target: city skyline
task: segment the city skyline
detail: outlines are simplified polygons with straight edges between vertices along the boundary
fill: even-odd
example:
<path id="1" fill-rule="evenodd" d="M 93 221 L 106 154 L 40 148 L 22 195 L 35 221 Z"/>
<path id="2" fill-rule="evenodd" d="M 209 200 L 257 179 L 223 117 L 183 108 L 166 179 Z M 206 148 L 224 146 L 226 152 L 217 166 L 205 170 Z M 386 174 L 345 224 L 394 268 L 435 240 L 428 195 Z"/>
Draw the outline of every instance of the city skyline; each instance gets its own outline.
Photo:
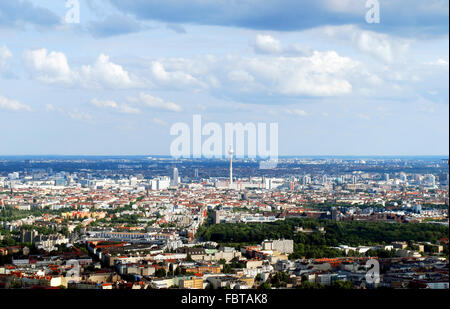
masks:
<path id="1" fill-rule="evenodd" d="M 136 158 L 127 160 L 103 158 L 95 161 L 73 159 L 55 160 L 2 160 L 0 172 L 0 286 L 9 289 L 21 288 L 147 290 L 202 290 L 209 295 L 216 289 L 245 290 L 293 290 L 298 298 L 304 288 L 308 295 L 314 289 L 391 289 L 448 289 L 448 165 L 439 159 L 371 160 L 282 160 L 275 170 L 261 170 L 255 162 L 237 162 L 231 168 L 231 161 L 179 161 L 175 168 L 174 160 Z"/>
<path id="2" fill-rule="evenodd" d="M 47 0 L 19 1 L 6 0 L 0 6 L 0 30 L 0 118 L 4 131 L 0 155 L 170 155 L 170 127 L 177 122 L 190 123 L 194 114 L 201 114 L 205 122 L 279 123 L 279 156 L 412 156 L 423 155 L 448 156 L 449 141 L 448 69 L 448 1 L 415 1 L 405 8 L 401 1 L 380 1 L 380 24 L 367 23 L 365 1 L 353 0 L 346 1 L 322 0 L 314 4 L 303 1 L 243 1 L 230 9 L 222 2 L 178 1 L 160 4 L 156 1 L 131 1 L 126 4 L 112 0 L 96 1 L 80 0 L 80 23 L 66 23 L 64 19 L 68 11 L 65 4 Z"/>
<path id="3" fill-rule="evenodd" d="M 173 159 L 174 161 L 178 161 L 185 160 L 183 161 L 208 160 L 222 160 L 229 161 L 229 155 L 223 155 L 222 157 L 214 158 L 203 157 L 197 158 L 182 158 L 176 159 L 169 155 L 150 154 L 140 155 L 78 155 L 42 154 L 33 154 L 29 155 L 0 155 L 0 159 L 38 159 L 42 158 L 46 159 L 86 158 L 96 159 L 109 158 L 133 158 L 148 159 L 150 158 L 157 159 L 161 158 L 166 159 Z M 278 158 L 282 160 L 287 159 L 360 159 L 388 160 L 403 159 L 415 159 L 448 160 L 448 155 L 280 155 Z M 257 157 L 245 157 L 241 158 L 235 158 L 232 160 L 239 161 L 254 160 L 259 161 L 264 159 Z"/>

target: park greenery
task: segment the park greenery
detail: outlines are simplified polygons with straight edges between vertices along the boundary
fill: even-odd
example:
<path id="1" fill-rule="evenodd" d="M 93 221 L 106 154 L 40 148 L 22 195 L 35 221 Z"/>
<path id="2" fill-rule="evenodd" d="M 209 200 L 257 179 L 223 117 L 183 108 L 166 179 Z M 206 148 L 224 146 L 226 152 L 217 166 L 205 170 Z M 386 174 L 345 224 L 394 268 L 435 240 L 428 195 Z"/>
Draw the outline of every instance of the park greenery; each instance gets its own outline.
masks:
<path id="1" fill-rule="evenodd" d="M 53 215 L 57 215 L 68 211 L 66 207 L 66 209 L 51 210 L 47 208 L 42 209 L 37 207 L 31 207 L 31 210 L 20 210 L 10 206 L 7 206 L 0 210 L 0 221 L 11 221 L 18 220 L 26 218 L 30 216 L 39 217 L 43 216 L 43 215 L 51 213 Z"/>
<path id="2" fill-rule="evenodd" d="M 268 239 L 294 239 L 294 252 L 290 258 L 303 258 L 336 257 L 344 255 L 341 250 L 334 248 L 340 245 L 356 246 L 390 244 L 395 241 L 406 241 L 410 243 L 423 241 L 437 243 L 443 238 L 448 238 L 449 230 L 448 226 L 431 224 L 411 223 L 397 224 L 382 222 L 354 221 L 336 222 L 326 219 L 322 220 L 307 218 L 287 218 L 286 220 L 269 223 L 237 223 L 207 224 L 199 228 L 198 237 L 205 241 L 214 241 L 224 245 L 232 245 L 237 247 L 243 245 L 253 245 Z M 389 257 L 390 253 L 383 250 L 376 251 L 372 250 L 370 254 L 380 255 L 380 257 Z M 310 233 L 295 232 L 299 226 L 313 231 Z M 321 233 L 317 229 L 323 226 L 325 233 Z"/>

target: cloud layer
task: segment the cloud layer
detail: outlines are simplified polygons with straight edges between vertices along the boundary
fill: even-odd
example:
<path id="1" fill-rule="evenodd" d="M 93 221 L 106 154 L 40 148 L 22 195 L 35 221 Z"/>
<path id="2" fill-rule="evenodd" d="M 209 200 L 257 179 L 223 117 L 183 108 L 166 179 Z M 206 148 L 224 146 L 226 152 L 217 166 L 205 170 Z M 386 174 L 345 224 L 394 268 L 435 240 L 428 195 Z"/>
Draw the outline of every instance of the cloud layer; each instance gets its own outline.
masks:
<path id="1" fill-rule="evenodd" d="M 349 80 L 352 72 L 358 63 L 349 58 L 338 55 L 335 51 L 323 52 L 314 51 L 311 56 L 298 56 L 294 57 L 276 56 L 271 57 L 261 56 L 254 57 L 232 56 L 219 57 L 207 56 L 188 59 L 161 59 L 153 63 L 151 71 L 154 79 L 157 83 L 161 81 L 166 88 L 176 89 L 181 87 L 214 92 L 220 90 L 230 94 L 241 95 L 296 96 L 331 96 L 348 94 L 352 92 L 352 86 Z"/>
<path id="2" fill-rule="evenodd" d="M 323 0 L 309 1 L 287 0 L 263 0 L 259 1 L 249 0 L 232 1 L 220 0 L 209 1 L 199 0 L 167 0 L 162 2 L 157 0 L 138 0 L 132 1 L 110 0 L 113 5 L 125 12 L 133 14 L 140 20 L 154 20 L 171 23 L 186 23 L 204 25 L 214 25 L 238 27 L 260 30 L 295 31 L 328 25 L 343 25 L 354 24 L 363 27 L 369 27 L 365 20 L 365 16 L 368 10 L 365 6 L 365 1 L 357 0 Z M 425 1 L 419 0 L 409 0 L 407 4 L 402 0 L 380 0 L 380 5 L 382 22 L 375 27 L 376 31 L 389 32 L 411 32 L 411 29 L 419 29 L 425 33 L 448 33 L 448 1 L 434 0 Z"/>
<path id="3" fill-rule="evenodd" d="M 53 27 L 59 25 L 61 22 L 61 18 L 48 9 L 42 7 L 36 6 L 29 1 L 23 0 L 2 0 L 0 3 L 0 28 L 23 28 L 27 25 L 32 25 L 40 27 L 38 28 L 47 27 Z"/>

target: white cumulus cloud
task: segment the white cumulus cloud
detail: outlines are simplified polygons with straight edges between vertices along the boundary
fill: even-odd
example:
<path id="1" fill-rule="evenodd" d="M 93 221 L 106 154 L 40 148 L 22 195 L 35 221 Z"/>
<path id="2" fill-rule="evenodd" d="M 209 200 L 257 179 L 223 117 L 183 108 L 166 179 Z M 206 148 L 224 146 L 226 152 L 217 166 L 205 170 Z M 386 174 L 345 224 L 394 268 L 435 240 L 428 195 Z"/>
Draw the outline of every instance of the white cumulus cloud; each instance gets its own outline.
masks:
<path id="1" fill-rule="evenodd" d="M 157 118 L 153 118 L 153 120 L 152 118 L 153 122 L 161 126 L 166 126 L 168 125 L 167 122 L 164 121 L 164 120 Z"/>
<path id="2" fill-rule="evenodd" d="M 24 59 L 26 67 L 30 70 L 32 76 L 41 81 L 47 83 L 61 83 L 68 84 L 72 83 L 75 77 L 69 66 L 67 58 L 64 53 L 52 51 L 48 53 L 47 49 L 38 49 L 24 52 Z"/>
<path id="3" fill-rule="evenodd" d="M 94 105 L 100 108 L 108 108 L 124 114 L 140 114 L 141 112 L 138 108 L 131 106 L 127 104 L 119 104 L 114 101 L 110 100 L 106 100 L 92 99 L 91 102 Z"/>
<path id="4" fill-rule="evenodd" d="M 81 73 L 82 81 L 84 81 L 86 87 L 94 86 L 98 88 L 104 86 L 114 88 L 130 88 L 136 85 L 135 84 L 130 77 L 129 73 L 121 66 L 117 64 L 111 62 L 109 57 L 107 55 L 101 54 L 93 66 L 88 65 L 81 68 Z"/>
<path id="5" fill-rule="evenodd" d="M 78 86 L 88 88 L 118 88 L 122 89 L 138 87 L 139 83 L 131 77 L 129 73 L 120 65 L 111 62 L 109 56 L 101 54 L 93 65 L 84 65 L 78 69 L 72 69 L 65 54 L 61 52 L 57 52 L 53 51 L 49 52 L 45 49 L 37 49 L 24 52 L 24 58 L 25 64 L 30 72 L 32 77 L 42 82 L 50 84 L 61 84 L 69 86 Z"/>
<path id="6" fill-rule="evenodd" d="M 285 109 L 284 111 L 285 113 L 290 115 L 301 116 L 303 117 L 308 115 L 309 114 L 305 111 L 300 109 Z"/>
<path id="7" fill-rule="evenodd" d="M 178 76 L 190 76 L 189 80 L 194 80 L 206 85 L 202 90 L 212 91 L 216 93 L 237 96 L 243 93 L 247 95 L 294 96 L 331 96 L 349 94 L 353 91 L 351 80 L 354 72 L 359 63 L 347 57 L 340 56 L 336 51 L 321 52 L 315 51 L 311 55 L 295 56 L 265 56 L 249 57 L 228 55 L 223 57 L 207 56 L 179 59 L 160 59 L 157 65 L 153 63 L 153 73 L 158 75 L 159 79 L 172 82 L 164 85 L 168 88 L 170 83 L 173 89 L 198 90 L 196 88 L 178 81 L 164 68 L 169 67 L 175 71 Z"/>
<path id="8" fill-rule="evenodd" d="M 187 87 L 204 88 L 205 84 L 201 82 L 196 78 L 188 72 L 177 69 L 177 64 L 169 61 L 167 65 L 173 69 L 169 71 L 166 67 L 167 66 L 160 61 L 153 61 L 151 68 L 151 74 L 153 79 L 159 86 L 176 88 Z"/>
<path id="9" fill-rule="evenodd" d="M 78 109 L 74 109 L 73 111 L 67 113 L 67 114 L 71 119 L 81 121 L 89 121 L 93 120 L 93 116 L 91 114 L 79 111 Z"/>
<path id="10" fill-rule="evenodd" d="M 31 112 L 32 110 L 30 106 L 23 104 L 18 101 L 9 99 L 0 95 L 0 109 L 12 111 L 22 111 Z"/>
<path id="11" fill-rule="evenodd" d="M 409 50 L 412 40 L 391 36 L 387 34 L 364 30 L 352 25 L 348 25 L 344 26 L 328 26 L 313 30 L 310 32 L 320 35 L 324 34 L 328 37 L 350 45 L 362 53 L 370 56 L 380 61 L 387 63 L 392 63 L 400 61 Z"/>
<path id="12" fill-rule="evenodd" d="M 280 42 L 280 41 L 269 35 L 264 35 L 258 34 L 255 41 L 254 47 L 256 52 L 267 54 L 272 54 L 281 53 L 282 51 L 282 46 Z"/>
<path id="13" fill-rule="evenodd" d="M 309 47 L 296 44 L 287 46 L 283 46 L 283 44 L 277 39 L 270 35 L 266 35 L 258 34 L 253 45 L 254 51 L 258 54 L 274 55 L 297 56 L 307 56 L 312 54 L 313 50 Z"/>
<path id="14" fill-rule="evenodd" d="M 180 112 L 183 110 L 181 106 L 175 103 L 167 101 L 164 100 L 145 93 L 140 93 L 140 98 L 141 102 L 145 105 L 153 108 L 162 109 L 174 112 Z"/>
<path id="15" fill-rule="evenodd" d="M 372 56 L 382 61 L 387 63 L 391 63 L 399 59 L 408 51 L 409 47 L 409 42 L 403 39 L 399 39 L 395 40 L 391 38 L 385 34 L 381 34 L 368 31 L 360 31 L 354 33 L 352 38 L 354 43 L 359 50 Z"/>

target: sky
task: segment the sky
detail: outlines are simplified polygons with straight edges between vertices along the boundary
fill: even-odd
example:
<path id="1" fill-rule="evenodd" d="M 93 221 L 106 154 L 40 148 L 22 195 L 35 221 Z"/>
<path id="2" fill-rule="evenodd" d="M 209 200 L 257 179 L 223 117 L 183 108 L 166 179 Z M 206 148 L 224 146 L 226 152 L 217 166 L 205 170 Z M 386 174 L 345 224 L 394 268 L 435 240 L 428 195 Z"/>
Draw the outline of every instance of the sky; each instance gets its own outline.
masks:
<path id="1" fill-rule="evenodd" d="M 449 0 L 379 0 L 380 23 L 367 23 L 367 0 L 321 0 L 311 1 L 289 0 L 128 0 L 69 0 L 79 4 L 79 23 L 67 23 L 66 16 L 71 9 L 64 0 L 0 0 L 0 155 L 168 155 L 174 136 L 169 135 L 172 124 L 181 122 L 192 126 L 193 115 L 201 115 L 204 123 L 279 123 L 278 147 L 280 155 L 449 155 Z"/>

